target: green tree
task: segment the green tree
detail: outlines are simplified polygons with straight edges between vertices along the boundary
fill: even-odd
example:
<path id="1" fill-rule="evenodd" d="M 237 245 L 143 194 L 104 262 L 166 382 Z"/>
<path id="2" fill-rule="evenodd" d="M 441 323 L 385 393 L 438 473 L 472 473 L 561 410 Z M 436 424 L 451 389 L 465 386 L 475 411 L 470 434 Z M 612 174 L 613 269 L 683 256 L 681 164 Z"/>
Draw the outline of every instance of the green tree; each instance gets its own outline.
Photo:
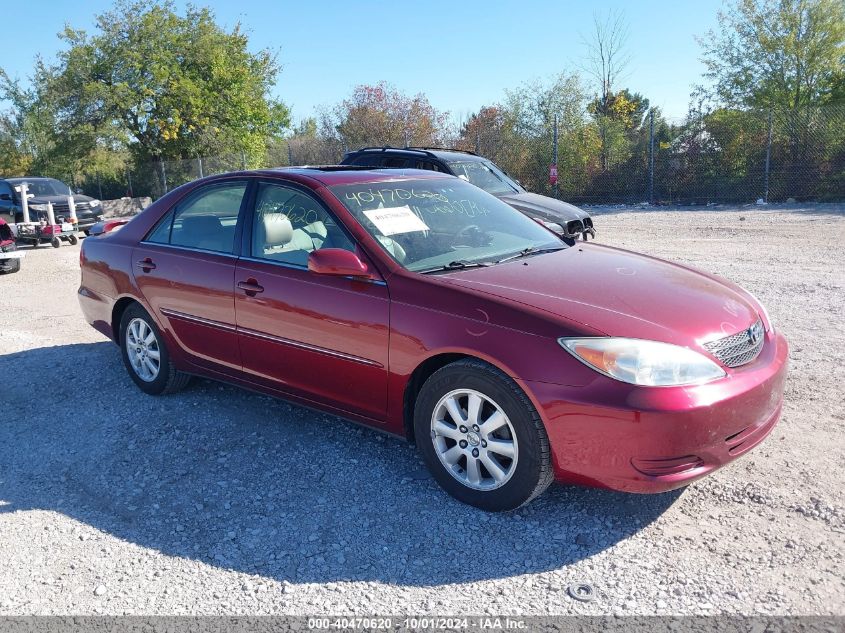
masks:
<path id="1" fill-rule="evenodd" d="M 317 118 L 309 117 L 300 121 L 294 129 L 292 134 L 279 145 L 279 150 L 284 146 L 284 157 L 270 164 L 318 165 L 323 164 L 332 164 L 339 161 L 342 153 L 339 144 L 331 139 L 326 139 L 319 134 Z"/>
<path id="2" fill-rule="evenodd" d="M 607 171 L 628 160 L 631 156 L 632 150 L 641 131 L 641 125 L 649 106 L 649 100 L 638 93 L 631 93 L 627 88 L 619 91 L 594 98 L 587 106 L 587 110 L 593 118 L 598 136 L 601 140 L 600 160 L 602 169 Z"/>
<path id="3" fill-rule="evenodd" d="M 111 10 L 97 17 L 94 35 L 68 27 L 59 36 L 69 47 L 60 53 L 56 65 L 44 69 L 41 78 L 45 90 L 56 103 L 57 125 L 62 135 L 80 129 L 97 140 L 124 137 L 136 161 L 192 158 L 196 156 L 244 152 L 251 156 L 263 155 L 267 138 L 280 135 L 288 124 L 288 108 L 268 96 L 279 69 L 271 51 L 249 52 L 247 37 L 237 25 L 229 32 L 217 25 L 210 9 L 190 7 L 181 16 L 171 1 L 151 3 L 131 0 L 120 0 Z"/>
<path id="4" fill-rule="evenodd" d="M 699 40 L 704 52 L 703 59 L 707 67 L 706 77 L 714 82 L 716 95 L 726 104 L 756 107 L 797 109 L 804 106 L 823 104 L 835 95 L 842 95 L 843 63 L 845 56 L 845 4 L 840 0 L 737 0 L 730 10 L 719 12 L 719 28 Z"/>
<path id="5" fill-rule="evenodd" d="M 578 75 L 561 73 L 547 82 L 535 81 L 527 82 L 506 93 L 503 129 L 507 131 L 506 141 L 498 158 L 504 168 L 522 182 L 530 190 L 550 192 L 548 175 L 554 152 L 553 141 L 555 115 L 558 119 L 559 145 L 558 169 L 562 192 L 580 187 L 589 162 L 584 156 L 594 147 L 593 139 L 585 135 L 584 89 Z"/>

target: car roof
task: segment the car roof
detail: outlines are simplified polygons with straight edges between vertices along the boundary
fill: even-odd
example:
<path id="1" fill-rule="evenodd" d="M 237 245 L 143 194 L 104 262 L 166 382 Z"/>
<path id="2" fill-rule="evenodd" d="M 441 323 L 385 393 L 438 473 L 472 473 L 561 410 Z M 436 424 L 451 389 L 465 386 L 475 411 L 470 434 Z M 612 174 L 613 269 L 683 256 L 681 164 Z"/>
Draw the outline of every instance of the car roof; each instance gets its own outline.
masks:
<path id="1" fill-rule="evenodd" d="M 470 151 L 446 148 L 434 147 L 418 147 L 414 146 L 404 147 L 397 147 L 385 146 L 383 147 L 366 147 L 355 151 L 349 152 L 349 155 L 356 155 L 383 152 L 387 154 L 400 154 L 418 156 L 422 155 L 435 158 L 446 161 L 453 161 L 457 160 L 470 161 L 482 161 L 486 159 Z"/>
<path id="2" fill-rule="evenodd" d="M 399 182 L 409 180 L 454 178 L 454 176 L 429 170 L 413 169 L 381 169 L 369 167 L 332 165 L 330 166 L 311 166 L 279 168 L 262 172 L 277 175 L 294 175 L 306 177 L 327 186 L 354 184 L 365 184 L 377 182 Z"/>
<path id="3" fill-rule="evenodd" d="M 48 180 L 57 180 L 57 179 L 50 177 L 20 176 L 22 177 L 12 177 L 6 178 L 3 180 L 12 181 L 25 181 Z"/>

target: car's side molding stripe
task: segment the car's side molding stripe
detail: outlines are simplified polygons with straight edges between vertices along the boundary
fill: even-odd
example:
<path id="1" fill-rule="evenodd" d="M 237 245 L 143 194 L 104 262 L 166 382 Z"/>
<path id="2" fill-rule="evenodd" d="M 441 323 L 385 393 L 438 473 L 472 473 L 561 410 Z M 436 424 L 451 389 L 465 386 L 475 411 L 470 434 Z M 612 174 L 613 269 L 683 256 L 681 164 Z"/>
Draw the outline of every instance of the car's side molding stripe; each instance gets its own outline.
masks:
<path id="1" fill-rule="evenodd" d="M 307 350 L 370 366 L 382 368 L 384 365 L 376 361 L 317 346 L 272 335 L 251 329 L 238 327 L 228 324 L 168 309 L 163 308 L 159 311 L 169 318 L 173 318 L 205 325 L 226 331 L 233 332 L 289 346 Z"/>
<path id="2" fill-rule="evenodd" d="M 238 327 L 237 329 L 238 333 L 253 337 L 307 350 L 371 366 L 383 368 L 383 364 L 373 360 L 360 357 L 329 349 L 300 342 L 264 333 L 259 331 Z"/>
<path id="3" fill-rule="evenodd" d="M 228 331 L 234 332 L 238 329 L 233 325 L 200 317 L 161 307 L 160 312 L 169 318 L 174 318 L 182 320 L 189 321 Z"/>

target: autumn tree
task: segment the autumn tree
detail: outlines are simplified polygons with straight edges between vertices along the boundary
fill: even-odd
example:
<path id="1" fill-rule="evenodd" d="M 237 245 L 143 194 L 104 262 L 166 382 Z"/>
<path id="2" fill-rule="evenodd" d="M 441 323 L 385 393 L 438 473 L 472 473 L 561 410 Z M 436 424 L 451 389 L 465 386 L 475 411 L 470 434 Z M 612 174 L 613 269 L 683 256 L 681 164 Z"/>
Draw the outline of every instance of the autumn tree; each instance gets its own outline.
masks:
<path id="1" fill-rule="evenodd" d="M 504 145 L 512 135 L 512 130 L 505 109 L 500 105 L 482 106 L 478 112 L 473 114 L 461 125 L 456 146 L 460 149 L 471 151 L 495 160 L 501 152 Z"/>
<path id="2" fill-rule="evenodd" d="M 423 94 L 408 97 L 384 81 L 374 85 L 361 85 L 356 87 L 351 96 L 329 110 L 323 111 L 321 119 L 321 131 L 326 137 L 340 141 L 345 151 L 369 145 L 386 145 L 403 146 L 408 145 L 429 146 L 438 145 L 444 142 L 447 132 L 448 114 L 435 109 Z"/>

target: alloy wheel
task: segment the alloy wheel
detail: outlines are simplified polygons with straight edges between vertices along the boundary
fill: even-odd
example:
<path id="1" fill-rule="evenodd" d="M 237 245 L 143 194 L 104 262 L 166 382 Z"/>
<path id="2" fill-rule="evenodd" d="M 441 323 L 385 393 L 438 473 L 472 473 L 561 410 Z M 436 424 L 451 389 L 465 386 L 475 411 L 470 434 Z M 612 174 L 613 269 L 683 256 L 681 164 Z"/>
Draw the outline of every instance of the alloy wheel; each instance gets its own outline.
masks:
<path id="1" fill-rule="evenodd" d="M 158 377 L 160 370 L 160 347 L 155 333 L 145 320 L 138 318 L 133 318 L 127 326 L 125 341 L 126 349 L 130 364 L 137 376 L 146 382 L 152 382 Z"/>
<path id="2" fill-rule="evenodd" d="M 508 417 L 501 407 L 483 393 L 470 389 L 458 389 L 445 394 L 434 408 L 431 420 L 431 438 L 437 455 L 441 463 L 450 474 L 463 485 L 476 490 L 494 490 L 506 484 L 517 470 L 518 446 L 515 431 Z"/>

